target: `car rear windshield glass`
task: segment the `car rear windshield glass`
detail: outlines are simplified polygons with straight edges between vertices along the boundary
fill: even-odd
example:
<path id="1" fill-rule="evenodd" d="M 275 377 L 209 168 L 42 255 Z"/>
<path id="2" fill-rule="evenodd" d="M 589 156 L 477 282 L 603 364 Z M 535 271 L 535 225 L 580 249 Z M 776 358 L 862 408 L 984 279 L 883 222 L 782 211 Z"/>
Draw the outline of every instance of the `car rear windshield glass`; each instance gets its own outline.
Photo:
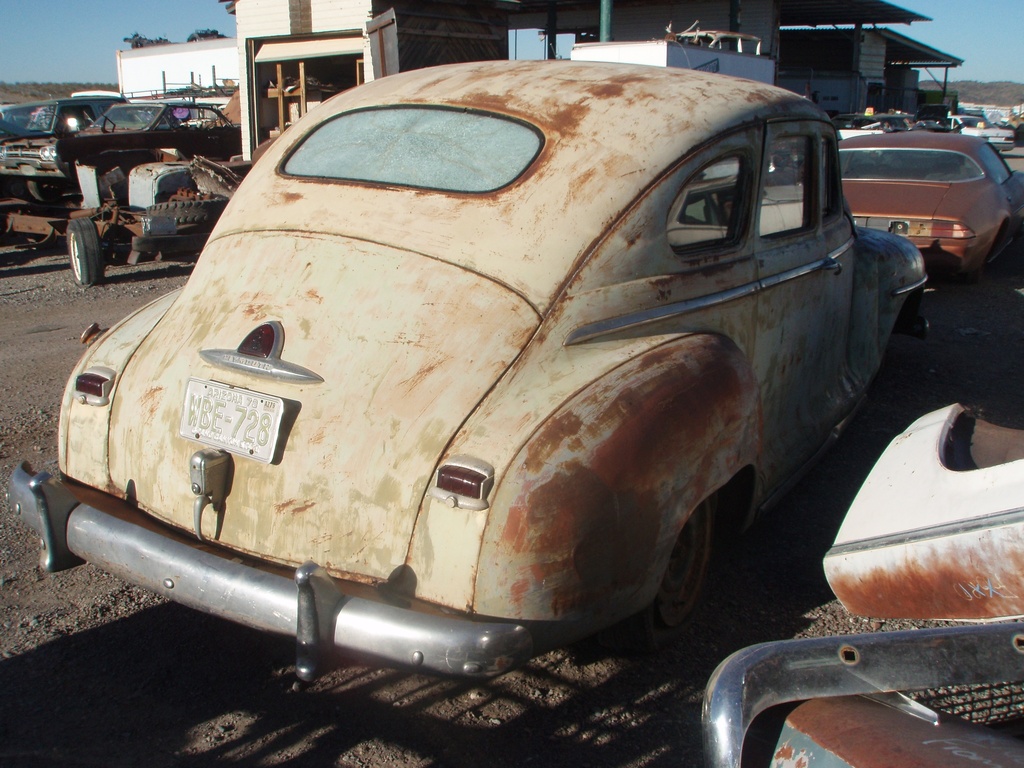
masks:
<path id="1" fill-rule="evenodd" d="M 911 149 L 865 149 L 840 150 L 841 172 L 843 180 L 884 180 L 952 182 L 972 180 L 984 177 L 982 171 L 973 159 L 961 153 L 945 150 Z"/>
<path id="2" fill-rule="evenodd" d="M 542 142 L 539 132 L 526 124 L 494 114 L 432 107 L 403 106 L 349 112 L 323 123 L 301 142 L 284 164 L 283 172 L 295 176 L 369 182 L 457 192 L 478 193 L 496 190 L 512 182 L 529 166 L 540 150 Z"/>

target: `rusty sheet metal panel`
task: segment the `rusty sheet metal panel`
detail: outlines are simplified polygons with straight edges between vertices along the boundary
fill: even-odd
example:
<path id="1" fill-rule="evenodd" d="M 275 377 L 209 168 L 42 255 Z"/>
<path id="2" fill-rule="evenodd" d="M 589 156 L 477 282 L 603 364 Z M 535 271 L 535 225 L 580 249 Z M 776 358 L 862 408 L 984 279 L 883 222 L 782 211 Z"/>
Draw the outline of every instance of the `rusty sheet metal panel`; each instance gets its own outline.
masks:
<path id="1" fill-rule="evenodd" d="M 951 717 L 942 717 L 938 726 L 915 717 L 900 713 L 887 706 L 863 697 L 839 697 L 809 701 L 798 706 L 787 718 L 770 763 L 773 768 L 886 768 L 943 768 L 960 765 L 1010 766 L 1024 764 L 1024 744 L 1014 737 Z"/>
<path id="2" fill-rule="evenodd" d="M 235 456 L 232 486 L 222 517 L 219 541 L 232 548 L 294 565 L 312 558 L 335 574 L 381 580 L 404 563 L 416 513 L 435 464 L 451 435 L 533 333 L 538 319 L 528 305 L 504 287 L 465 270 L 412 254 L 335 237 L 259 235 L 224 237 L 206 250 L 178 301 L 129 362 L 110 410 L 110 482 L 95 485 L 123 489 L 131 481 L 140 508 L 191 531 L 194 499 L 189 480 L 189 456 L 202 445 L 178 436 L 190 376 L 285 399 L 286 417 L 277 458 L 270 465 Z M 284 332 L 283 359 L 323 377 L 323 383 L 279 380 L 215 365 L 200 356 L 203 350 L 234 350 L 249 333 L 266 321 L 280 321 Z M 454 334 L 452 320 L 462 318 L 461 330 Z"/>
<path id="3" fill-rule="evenodd" d="M 1019 500 L 1024 497 L 1024 463 L 1020 460 L 972 470 L 953 470 L 944 465 L 942 456 L 962 407 L 952 406 L 919 419 L 889 445 L 855 499 L 823 564 L 831 589 L 850 611 L 864 616 L 933 619 L 991 620 L 1024 616 L 1024 517 Z"/>
<path id="4" fill-rule="evenodd" d="M 690 511 L 709 493 L 753 459 L 757 444 L 756 387 L 744 357 L 730 341 L 716 335 L 696 335 L 669 342 L 625 363 L 575 396 L 536 432 L 511 464 L 511 470 L 496 491 L 480 561 L 502 566 L 479 572 L 475 607 L 484 615 L 501 608 L 522 619 L 569 619 L 595 622 L 595 626 L 636 611 L 652 599 L 672 546 Z M 606 614 L 613 604 L 620 616 Z"/>
<path id="5" fill-rule="evenodd" d="M 409 72 L 377 80 L 341 95 L 295 124 L 258 162 L 220 220 L 212 238 L 243 229 L 289 230 L 301 222 L 307 231 L 342 234 L 373 241 L 380 239 L 379 211 L 389 210 L 391 224 L 385 238 L 390 245 L 455 261 L 512 287 L 543 311 L 555 297 L 582 254 L 654 179 L 695 147 L 720 136 L 725 126 L 752 123 L 770 116 L 800 116 L 820 120 L 823 114 L 807 100 L 774 88 L 737 79 L 724 80 L 704 73 L 651 67 L 554 61 L 550 62 L 482 62 Z M 308 130 L 341 111 L 387 103 L 440 104 L 491 111 L 533 123 L 544 133 L 545 144 L 538 162 L 509 187 L 490 194 L 466 196 L 459 203 L 450 195 L 425 191 L 287 179 L 277 173 L 278 166 Z M 630 148 L 640 141 L 646 150 L 638 154 Z M 621 109 L 622 98 L 636 109 Z"/>

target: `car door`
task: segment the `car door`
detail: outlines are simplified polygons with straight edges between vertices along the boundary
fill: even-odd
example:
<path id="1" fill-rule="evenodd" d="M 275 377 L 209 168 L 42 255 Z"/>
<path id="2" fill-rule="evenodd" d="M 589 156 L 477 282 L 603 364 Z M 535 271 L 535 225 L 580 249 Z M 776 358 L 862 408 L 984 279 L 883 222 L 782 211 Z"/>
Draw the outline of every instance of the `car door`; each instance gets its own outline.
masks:
<path id="1" fill-rule="evenodd" d="M 755 363 L 761 383 L 764 430 L 763 478 L 767 488 L 775 488 L 798 471 L 822 447 L 834 426 L 850 411 L 853 397 L 846 375 L 854 267 L 852 226 L 843 211 L 833 130 L 824 124 L 812 121 L 783 121 L 770 123 L 766 131 L 755 222 L 755 252 L 759 285 Z"/>

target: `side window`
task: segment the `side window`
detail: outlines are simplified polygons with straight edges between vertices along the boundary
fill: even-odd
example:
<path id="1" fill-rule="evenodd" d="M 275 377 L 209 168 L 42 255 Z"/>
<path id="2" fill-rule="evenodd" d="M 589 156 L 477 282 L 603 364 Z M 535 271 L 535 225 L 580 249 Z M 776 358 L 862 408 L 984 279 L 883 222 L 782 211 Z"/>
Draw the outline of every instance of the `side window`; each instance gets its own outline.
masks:
<path id="1" fill-rule="evenodd" d="M 813 189 L 811 173 L 814 165 L 810 151 L 811 141 L 808 136 L 783 136 L 774 139 L 770 147 L 770 161 L 762 188 L 759 232 L 762 237 L 804 229 L 811 225 L 812 199 Z"/>
<path id="2" fill-rule="evenodd" d="M 744 203 L 748 195 L 750 173 L 748 158 L 740 153 L 717 159 L 704 166 L 687 180 L 671 209 L 667 226 L 667 236 L 672 249 L 678 253 L 736 242 L 742 233 Z"/>

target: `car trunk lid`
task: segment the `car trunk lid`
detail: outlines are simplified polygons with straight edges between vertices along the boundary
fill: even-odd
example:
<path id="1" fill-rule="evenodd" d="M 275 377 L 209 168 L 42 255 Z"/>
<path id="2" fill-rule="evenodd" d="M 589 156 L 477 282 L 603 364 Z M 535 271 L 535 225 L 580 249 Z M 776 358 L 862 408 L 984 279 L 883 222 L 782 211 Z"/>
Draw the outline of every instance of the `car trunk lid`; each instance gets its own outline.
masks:
<path id="1" fill-rule="evenodd" d="M 454 433 L 522 349 L 538 326 L 538 316 L 522 297 L 486 277 L 431 257 L 335 236 L 264 232 L 224 236 L 208 246 L 180 298 L 148 337 L 118 383 L 109 432 L 109 470 L 112 483 L 143 508 L 177 527 L 194 529 L 194 499 L 189 470 L 190 457 L 205 445 L 178 432 L 189 424 L 186 391 L 191 380 L 262 396 L 283 408 L 279 444 L 266 463 L 234 454 L 230 490 L 221 510 L 203 509 L 203 534 L 235 549 L 292 566 L 311 558 L 340 575 L 371 580 L 385 577 L 404 562 L 420 502 L 436 464 Z M 283 338 L 279 359 L 253 357 L 239 351 L 248 335 L 273 322 Z M 223 437 L 248 430 L 255 439 L 264 427 L 258 414 L 253 424 L 220 422 Z M 267 370 L 282 367 L 315 375 L 305 380 Z M 251 365 L 222 364 L 233 355 Z M 231 414 L 237 404 L 228 401 L 220 415 Z"/>

